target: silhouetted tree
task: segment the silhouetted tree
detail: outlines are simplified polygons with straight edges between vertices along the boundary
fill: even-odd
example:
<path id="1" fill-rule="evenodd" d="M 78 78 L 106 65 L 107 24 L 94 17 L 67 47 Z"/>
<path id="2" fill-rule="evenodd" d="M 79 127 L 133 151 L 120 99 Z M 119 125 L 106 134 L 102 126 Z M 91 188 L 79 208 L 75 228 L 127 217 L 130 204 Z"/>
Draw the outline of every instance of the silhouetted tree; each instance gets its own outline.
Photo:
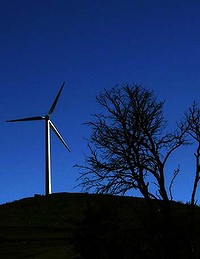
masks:
<path id="1" fill-rule="evenodd" d="M 92 128 L 92 134 L 88 141 L 88 146 L 91 154 L 85 156 L 85 165 L 79 166 L 81 170 L 79 179 L 84 189 L 86 190 L 94 188 L 97 193 L 125 194 L 129 190 L 134 189 L 138 190 L 148 202 L 153 198 L 163 200 L 165 205 L 169 204 L 170 199 L 167 190 L 165 182 L 165 165 L 173 151 L 185 143 L 185 128 L 181 127 L 170 133 L 165 132 L 167 124 L 163 114 L 163 108 L 164 102 L 158 102 L 153 92 L 148 90 L 141 86 L 137 85 L 129 85 L 127 84 L 121 87 L 119 86 L 114 87 L 110 90 L 105 90 L 99 94 L 96 99 L 98 103 L 103 109 L 102 113 L 93 115 L 93 119 L 86 124 Z"/>
<path id="2" fill-rule="evenodd" d="M 195 229 L 196 222 L 195 217 L 195 209 L 196 201 L 195 199 L 198 186 L 200 179 L 200 110 L 196 102 L 193 103 L 193 104 L 185 114 L 185 117 L 181 124 L 181 126 L 186 128 L 187 132 L 187 133 L 191 138 L 191 139 L 196 145 L 196 152 L 194 153 L 195 159 L 195 174 L 192 191 L 190 205 L 190 221 L 191 219 L 189 232 L 190 236 L 190 252 L 191 250 L 190 258 L 195 258 L 196 247 L 198 247 L 198 244 L 196 244 L 195 235 L 194 233 Z"/>
<path id="3" fill-rule="evenodd" d="M 195 158 L 195 174 L 193 188 L 191 198 L 191 205 L 195 205 L 195 198 L 198 185 L 200 178 L 200 110 L 198 107 L 197 103 L 194 102 L 193 104 L 185 114 L 185 118 L 182 124 L 183 126 L 184 124 L 187 129 L 187 132 L 193 141 L 197 144 L 196 151 L 194 154 Z"/>

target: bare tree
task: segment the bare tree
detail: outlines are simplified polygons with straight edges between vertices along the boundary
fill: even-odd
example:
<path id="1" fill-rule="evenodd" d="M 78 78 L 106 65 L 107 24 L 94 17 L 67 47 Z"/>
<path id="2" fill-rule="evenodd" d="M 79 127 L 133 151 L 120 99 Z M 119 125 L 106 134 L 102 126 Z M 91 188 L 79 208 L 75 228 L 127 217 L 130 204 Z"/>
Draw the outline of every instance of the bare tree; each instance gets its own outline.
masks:
<path id="1" fill-rule="evenodd" d="M 192 106 L 190 107 L 188 112 L 186 113 L 185 114 L 185 119 L 182 123 L 182 126 L 184 123 L 186 128 L 187 126 L 187 132 L 195 143 L 197 144 L 196 151 L 194 154 L 195 158 L 195 174 L 192 192 L 191 199 L 191 205 L 193 205 L 194 206 L 196 202 L 195 199 L 197 189 L 200 178 L 200 110 L 198 107 L 197 103 L 194 102 Z"/>
<path id="2" fill-rule="evenodd" d="M 195 101 L 185 114 L 185 116 L 181 123 L 181 127 L 185 129 L 187 133 L 190 137 L 190 140 L 191 144 L 192 142 L 196 144 L 196 152 L 194 152 L 195 160 L 195 173 L 192 191 L 190 203 L 190 223 L 188 231 L 190 240 L 189 246 L 188 246 L 190 254 L 190 258 L 195 258 L 196 247 L 197 248 L 198 247 L 198 243 L 195 237 L 195 227 L 196 221 L 195 216 L 196 194 L 198 186 L 200 179 L 200 110 L 196 102 Z"/>
<path id="3" fill-rule="evenodd" d="M 174 170 L 174 173 L 169 185 L 170 200 L 172 201 L 173 199 L 172 191 L 172 187 L 176 178 L 180 172 L 180 166 L 178 166 L 178 168 Z"/>
<path id="4" fill-rule="evenodd" d="M 87 190 L 93 188 L 98 193 L 125 194 L 128 190 L 133 189 L 139 190 L 146 200 L 157 199 L 161 199 L 167 204 L 170 200 L 165 181 L 165 165 L 173 151 L 185 143 L 185 130 L 181 128 L 169 133 L 164 132 L 167 125 L 163 113 L 163 108 L 164 102 L 158 102 L 152 92 L 139 85 L 129 85 L 127 84 L 121 87 L 119 86 L 114 87 L 110 90 L 103 90 L 96 99 L 98 103 L 103 109 L 102 113 L 93 115 L 93 119 L 86 124 L 92 128 L 92 134 L 88 141 L 88 146 L 91 154 L 85 156 L 85 165 L 79 166 L 81 170 L 79 179 L 84 189 Z"/>

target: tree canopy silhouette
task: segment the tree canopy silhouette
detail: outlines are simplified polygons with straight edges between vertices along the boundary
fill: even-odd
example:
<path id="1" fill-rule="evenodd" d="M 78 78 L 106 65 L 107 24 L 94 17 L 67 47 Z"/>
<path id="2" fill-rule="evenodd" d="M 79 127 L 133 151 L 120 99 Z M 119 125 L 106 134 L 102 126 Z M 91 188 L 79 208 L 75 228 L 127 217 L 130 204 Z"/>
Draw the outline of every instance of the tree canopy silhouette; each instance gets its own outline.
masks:
<path id="1" fill-rule="evenodd" d="M 195 101 L 185 114 L 185 116 L 180 125 L 181 125 L 182 128 L 185 127 L 186 131 L 189 136 L 191 140 L 191 144 L 193 141 L 196 145 L 196 152 L 194 153 L 195 159 L 195 175 L 194 180 L 192 193 L 191 198 L 191 202 L 190 200 L 191 205 L 195 205 L 196 202 L 195 199 L 196 194 L 198 185 L 200 178 L 200 110 L 196 102 Z"/>
<path id="2" fill-rule="evenodd" d="M 120 86 L 116 86 L 109 90 L 105 90 L 96 97 L 97 102 L 102 108 L 102 113 L 94 114 L 92 120 L 86 123 L 93 130 L 87 143 L 91 154 L 85 156 L 85 165 L 79 166 L 81 170 L 79 179 L 84 189 L 88 190 L 92 188 L 98 193 L 124 194 L 131 189 L 137 189 L 147 200 L 152 198 L 161 199 L 167 202 L 170 200 L 165 181 L 166 176 L 165 165 L 173 151 L 182 145 L 186 144 L 185 135 L 186 127 L 178 127 L 172 132 L 166 132 L 167 123 L 164 116 L 163 110 L 164 102 L 156 99 L 153 92 L 139 85 L 126 85 Z"/>

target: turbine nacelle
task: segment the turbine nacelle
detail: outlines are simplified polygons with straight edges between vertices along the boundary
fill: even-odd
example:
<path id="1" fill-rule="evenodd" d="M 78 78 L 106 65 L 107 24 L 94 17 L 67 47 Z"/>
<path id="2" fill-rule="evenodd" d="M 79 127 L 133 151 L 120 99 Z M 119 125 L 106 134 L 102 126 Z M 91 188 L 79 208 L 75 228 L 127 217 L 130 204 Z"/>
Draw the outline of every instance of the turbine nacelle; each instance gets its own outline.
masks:
<path id="1" fill-rule="evenodd" d="M 44 119 L 46 120 L 50 120 L 50 116 L 48 115 L 49 114 L 45 115 Z"/>

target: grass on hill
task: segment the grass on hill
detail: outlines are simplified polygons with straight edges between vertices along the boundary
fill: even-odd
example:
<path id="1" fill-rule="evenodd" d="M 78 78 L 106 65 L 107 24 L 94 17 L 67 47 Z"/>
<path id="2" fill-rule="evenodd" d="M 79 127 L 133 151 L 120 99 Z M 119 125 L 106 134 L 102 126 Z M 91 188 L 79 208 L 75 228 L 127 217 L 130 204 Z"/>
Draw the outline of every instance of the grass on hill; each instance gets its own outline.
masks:
<path id="1" fill-rule="evenodd" d="M 170 227 L 172 222 L 172 228 L 168 228 L 165 220 L 159 213 L 159 208 L 160 204 L 155 203 L 157 213 L 154 218 L 150 218 L 145 200 L 141 198 L 125 197 L 77 193 L 58 193 L 53 195 L 43 196 L 37 195 L 32 198 L 27 198 L 6 204 L 0 205 L 0 258 L 5 259 L 17 258 L 44 259 L 46 258 L 51 259 L 99 259 L 116 258 L 125 259 L 145 258 L 154 259 L 160 253 L 163 256 L 158 258 L 169 258 L 168 250 L 172 249 L 176 250 L 171 258 L 190 258 L 188 252 L 188 246 L 191 236 L 191 224 L 189 216 L 189 206 L 184 204 L 172 203 L 172 215 L 170 219 Z M 200 258 L 200 207 L 195 207 L 194 238 L 194 258 Z M 155 247 L 159 252 L 155 255 Z M 162 235 L 167 234 L 164 239 Z"/>

